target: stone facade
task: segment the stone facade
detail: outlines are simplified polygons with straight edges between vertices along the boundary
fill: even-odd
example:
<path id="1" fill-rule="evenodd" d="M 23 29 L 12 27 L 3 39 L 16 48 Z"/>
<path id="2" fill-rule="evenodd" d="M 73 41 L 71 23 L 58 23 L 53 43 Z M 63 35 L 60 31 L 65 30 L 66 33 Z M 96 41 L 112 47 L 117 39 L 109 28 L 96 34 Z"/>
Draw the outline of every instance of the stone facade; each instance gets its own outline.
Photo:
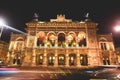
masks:
<path id="1" fill-rule="evenodd" d="M 3 41 L 0 40 L 0 64 L 1 62 L 1 61 L 5 63 L 6 63 L 7 55 L 6 57 L 8 50 L 9 44 L 7 42 Z"/>
<path id="2" fill-rule="evenodd" d="M 10 43 L 8 55 L 9 56 L 7 60 L 10 65 L 14 65 L 31 66 L 49 66 L 60 67 L 64 66 L 67 67 L 76 66 L 74 67 L 97 65 L 108 65 L 115 64 L 116 62 L 116 56 L 114 52 L 115 51 L 112 36 L 112 34 L 103 34 L 101 35 L 97 34 L 97 26 L 98 24 L 94 22 L 89 19 L 85 19 L 85 21 L 72 21 L 72 19 L 67 19 L 66 20 L 65 15 L 57 15 L 57 19 L 50 19 L 50 22 L 39 21 L 38 18 L 36 18 L 31 21 L 25 24 L 27 25 L 26 30 L 27 34 L 11 34 L 11 38 Z"/>

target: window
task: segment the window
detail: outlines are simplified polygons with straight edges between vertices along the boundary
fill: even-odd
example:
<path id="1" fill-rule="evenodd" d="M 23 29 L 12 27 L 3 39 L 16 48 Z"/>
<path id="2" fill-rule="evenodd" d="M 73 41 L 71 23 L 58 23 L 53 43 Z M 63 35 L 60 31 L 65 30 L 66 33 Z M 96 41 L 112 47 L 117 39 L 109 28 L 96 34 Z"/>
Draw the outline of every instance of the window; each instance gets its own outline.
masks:
<path id="1" fill-rule="evenodd" d="M 107 50 L 106 43 L 101 43 L 101 49 L 103 50 Z"/>

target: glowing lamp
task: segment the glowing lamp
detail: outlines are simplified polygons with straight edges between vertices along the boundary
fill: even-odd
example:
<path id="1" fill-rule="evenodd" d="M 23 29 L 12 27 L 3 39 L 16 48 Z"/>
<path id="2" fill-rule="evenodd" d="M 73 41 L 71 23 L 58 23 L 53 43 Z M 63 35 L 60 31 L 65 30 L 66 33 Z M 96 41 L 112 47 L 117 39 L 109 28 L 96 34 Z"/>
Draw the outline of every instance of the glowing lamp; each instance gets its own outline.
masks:
<path id="1" fill-rule="evenodd" d="M 116 26 L 115 29 L 115 31 L 120 31 L 120 26 Z"/>
<path id="2" fill-rule="evenodd" d="M 0 29 L 1 27 L 0 34 L 0 39 L 3 31 L 3 28 L 5 24 L 4 20 L 2 19 L 0 19 Z"/>
<path id="3" fill-rule="evenodd" d="M 2 19 L 0 19 L 0 27 L 5 25 L 5 21 Z"/>

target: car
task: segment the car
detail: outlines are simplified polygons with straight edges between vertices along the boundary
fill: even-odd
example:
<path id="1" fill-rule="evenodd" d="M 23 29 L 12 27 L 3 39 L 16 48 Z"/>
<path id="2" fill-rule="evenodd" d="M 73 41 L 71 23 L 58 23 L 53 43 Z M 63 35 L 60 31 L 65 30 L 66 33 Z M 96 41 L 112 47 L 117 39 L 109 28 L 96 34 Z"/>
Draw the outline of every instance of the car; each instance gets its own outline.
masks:
<path id="1" fill-rule="evenodd" d="M 94 78 L 105 78 L 109 80 L 109 79 L 112 80 L 120 80 L 120 67 L 113 67 L 109 66 L 111 67 L 104 67 L 104 69 L 96 71 L 90 75 Z"/>
<path id="2" fill-rule="evenodd" d="M 3 67 L 7 67 L 7 63 L 6 65 L 3 61 L 0 61 L 0 68 Z"/>

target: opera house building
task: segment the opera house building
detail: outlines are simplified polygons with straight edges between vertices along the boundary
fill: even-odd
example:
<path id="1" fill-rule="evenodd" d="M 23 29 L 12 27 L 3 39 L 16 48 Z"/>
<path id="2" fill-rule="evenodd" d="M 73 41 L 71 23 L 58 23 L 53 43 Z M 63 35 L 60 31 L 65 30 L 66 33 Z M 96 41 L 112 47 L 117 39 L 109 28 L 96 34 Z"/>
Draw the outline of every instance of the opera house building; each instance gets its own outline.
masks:
<path id="1" fill-rule="evenodd" d="M 13 65 L 30 66 L 44 66 L 63 67 L 72 67 L 72 66 L 76 67 L 87 66 L 106 65 L 111 65 L 116 64 L 117 59 L 116 58 L 115 50 L 113 40 L 112 34 L 97 34 L 98 28 L 98 23 L 93 22 L 91 19 L 86 19 L 83 21 L 74 21 L 71 19 L 67 19 L 66 20 L 65 15 L 57 15 L 57 18 L 55 19 L 50 19 L 50 21 L 39 21 L 37 17 L 36 17 L 31 21 L 26 23 L 26 26 L 25 31 L 26 29 L 26 34 L 18 34 L 12 33 L 11 36 L 8 54 L 7 55 L 7 61 L 9 65 Z"/>

